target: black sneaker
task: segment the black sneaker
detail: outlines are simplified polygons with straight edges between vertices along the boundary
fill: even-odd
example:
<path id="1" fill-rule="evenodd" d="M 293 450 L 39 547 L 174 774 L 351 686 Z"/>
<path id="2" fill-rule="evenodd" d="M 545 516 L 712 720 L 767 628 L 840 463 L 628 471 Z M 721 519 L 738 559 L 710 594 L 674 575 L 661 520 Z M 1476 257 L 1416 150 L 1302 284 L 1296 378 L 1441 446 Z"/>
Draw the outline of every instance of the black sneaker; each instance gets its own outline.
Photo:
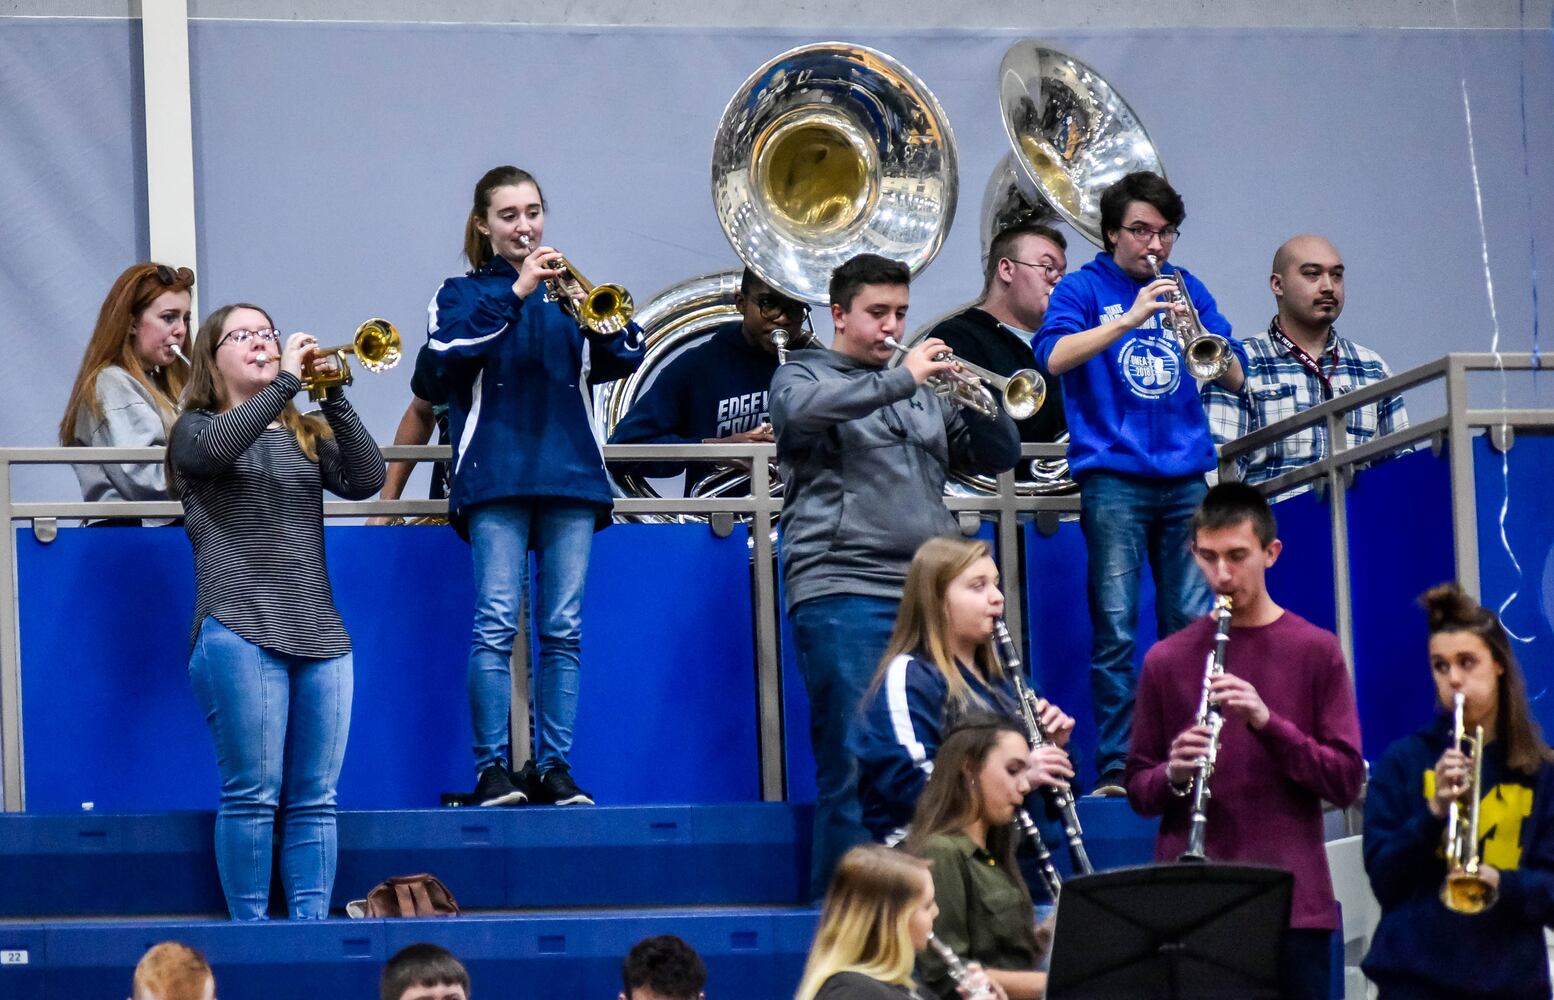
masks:
<path id="1" fill-rule="evenodd" d="M 571 775 L 569 767 L 564 764 L 558 764 L 547 771 L 540 779 L 540 786 L 545 800 L 557 805 L 594 804 L 594 800 L 576 784 Z"/>
<path id="2" fill-rule="evenodd" d="M 489 766 L 482 771 L 476 788 L 472 797 L 475 804 L 482 806 L 496 806 L 521 805 L 527 801 L 528 797 L 525 792 L 515 787 L 505 767 L 498 763 Z"/>
<path id="3" fill-rule="evenodd" d="M 548 804 L 545 799 L 545 794 L 534 761 L 530 759 L 517 769 L 509 771 L 512 783 L 516 788 L 525 793 L 529 802 L 533 804 Z"/>

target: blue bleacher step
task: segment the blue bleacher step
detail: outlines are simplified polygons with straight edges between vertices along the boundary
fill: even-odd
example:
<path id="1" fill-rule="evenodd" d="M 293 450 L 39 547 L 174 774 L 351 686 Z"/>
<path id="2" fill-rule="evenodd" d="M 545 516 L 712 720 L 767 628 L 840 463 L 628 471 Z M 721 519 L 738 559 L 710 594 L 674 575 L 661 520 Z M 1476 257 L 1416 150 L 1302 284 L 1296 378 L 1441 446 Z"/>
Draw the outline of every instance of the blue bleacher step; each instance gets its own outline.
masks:
<path id="1" fill-rule="evenodd" d="M 441 877 L 464 908 L 494 910 L 547 907 L 623 907 L 677 905 L 792 905 L 807 901 L 811 807 L 778 802 L 728 805 L 480 808 L 340 813 L 339 859 L 333 904 L 337 911 L 387 877 L 425 871 Z M 126 815 L 84 813 L 60 815 L 0 814 L 0 917 L 104 916 L 225 913 L 213 850 L 213 813 Z"/>
<path id="2" fill-rule="evenodd" d="M 634 942 L 651 935 L 670 933 L 684 937 L 703 957 L 709 969 L 708 995 L 754 1000 L 788 1000 L 797 984 L 818 917 L 815 910 L 791 906 L 676 910 L 598 910 L 585 913 L 537 913 L 405 920 L 343 920 L 238 924 L 225 921 L 109 921 L 0 924 L 0 995 L 10 1000 L 127 996 L 134 963 L 150 944 L 173 938 L 202 950 L 213 964 L 222 1000 L 271 1000 L 275 997 L 372 997 L 383 962 L 401 947 L 424 940 L 444 945 L 461 958 L 470 970 L 474 997 L 528 1000 L 614 996 L 620 989 L 620 962 Z"/>

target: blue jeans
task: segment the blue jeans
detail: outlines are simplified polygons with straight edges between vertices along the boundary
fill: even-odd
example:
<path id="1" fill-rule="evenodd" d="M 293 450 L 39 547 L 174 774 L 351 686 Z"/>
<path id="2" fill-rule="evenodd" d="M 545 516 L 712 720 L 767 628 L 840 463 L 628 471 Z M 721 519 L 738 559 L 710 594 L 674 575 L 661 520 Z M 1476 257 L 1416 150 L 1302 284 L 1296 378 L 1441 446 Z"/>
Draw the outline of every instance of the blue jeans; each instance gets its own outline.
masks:
<path id="1" fill-rule="evenodd" d="M 477 774 L 493 764 L 512 764 L 509 720 L 511 705 L 511 653 L 519 622 L 520 603 L 527 593 L 528 550 L 536 552 L 538 594 L 535 609 L 535 633 L 538 638 L 538 668 L 530 687 L 534 707 L 535 763 L 541 773 L 567 761 L 578 707 L 583 594 L 597 511 L 589 505 L 544 501 L 505 501 L 476 506 L 468 520 L 476 589 L 476 604 L 467 682 L 472 717 Z"/>
<path id="2" fill-rule="evenodd" d="M 814 598 L 800 602 L 790 612 L 798 662 L 810 704 L 812 750 L 816 765 L 817 797 L 812 848 L 811 898 L 823 898 L 834 866 L 848 849 L 871 840 L 862 822 L 858 791 L 858 765 L 848 747 L 847 735 L 889 640 L 900 602 L 876 597 L 841 595 Z"/>
<path id="3" fill-rule="evenodd" d="M 1155 584 L 1157 636 L 1164 639 L 1209 610 L 1213 596 L 1191 553 L 1191 520 L 1208 489 L 1202 476 L 1152 481 L 1097 471 L 1084 478 L 1081 495 L 1081 523 L 1088 553 L 1088 602 L 1093 631 L 1091 658 L 1092 703 L 1098 731 L 1097 766 L 1100 775 L 1123 769 L 1129 747 L 1135 688 L 1135 641 L 1139 612 L 1139 588 L 1143 562 L 1147 553 Z"/>
<path id="4" fill-rule="evenodd" d="M 276 806 L 284 806 L 281 867 L 290 916 L 297 919 L 322 919 L 328 916 L 337 858 L 336 791 L 348 734 L 353 687 L 352 655 L 323 659 L 303 658 L 271 651 L 239 637 L 211 616 L 203 621 L 189 664 L 190 679 L 213 736 L 221 780 L 220 804 L 215 825 L 216 858 L 224 894 L 233 920 L 267 919 Z"/>

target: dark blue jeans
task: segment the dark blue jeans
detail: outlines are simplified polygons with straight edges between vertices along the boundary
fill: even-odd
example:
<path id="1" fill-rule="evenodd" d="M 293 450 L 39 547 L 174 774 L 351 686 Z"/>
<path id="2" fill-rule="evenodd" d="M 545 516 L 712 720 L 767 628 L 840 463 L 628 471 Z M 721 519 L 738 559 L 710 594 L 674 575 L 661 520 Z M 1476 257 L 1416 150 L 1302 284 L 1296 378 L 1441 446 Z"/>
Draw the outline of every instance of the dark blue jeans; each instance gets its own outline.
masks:
<path id="1" fill-rule="evenodd" d="M 1092 702 L 1098 731 L 1097 766 L 1099 774 L 1122 770 L 1128 753 L 1135 691 L 1135 639 L 1139 614 L 1139 586 L 1146 553 L 1156 588 L 1157 635 L 1163 639 L 1209 611 L 1212 594 L 1191 553 L 1191 520 L 1207 489 L 1203 476 L 1152 481 L 1097 471 L 1084 478 L 1081 496 L 1081 522 L 1088 554 L 1088 600 L 1093 632 L 1091 659 Z"/>
<path id="2" fill-rule="evenodd" d="M 851 595 L 817 597 L 799 603 L 790 612 L 798 661 L 810 704 L 812 750 L 816 765 L 817 796 L 812 849 L 811 897 L 823 898 L 834 866 L 848 849 L 871 840 L 861 821 L 857 763 L 847 746 L 847 733 L 887 645 L 899 604 L 897 600 Z"/>

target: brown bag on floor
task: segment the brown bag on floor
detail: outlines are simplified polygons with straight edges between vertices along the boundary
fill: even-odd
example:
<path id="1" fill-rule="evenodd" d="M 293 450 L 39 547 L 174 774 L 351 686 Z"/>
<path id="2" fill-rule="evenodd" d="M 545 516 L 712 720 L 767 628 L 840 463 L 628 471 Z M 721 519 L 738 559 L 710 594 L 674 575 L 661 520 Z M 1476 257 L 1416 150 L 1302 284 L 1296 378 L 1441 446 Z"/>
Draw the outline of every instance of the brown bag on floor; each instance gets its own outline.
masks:
<path id="1" fill-rule="evenodd" d="M 445 884 L 434 875 L 422 873 L 389 878 L 371 890 L 366 899 L 365 916 L 372 918 L 438 916 L 456 916 L 460 912 L 457 902 Z"/>

